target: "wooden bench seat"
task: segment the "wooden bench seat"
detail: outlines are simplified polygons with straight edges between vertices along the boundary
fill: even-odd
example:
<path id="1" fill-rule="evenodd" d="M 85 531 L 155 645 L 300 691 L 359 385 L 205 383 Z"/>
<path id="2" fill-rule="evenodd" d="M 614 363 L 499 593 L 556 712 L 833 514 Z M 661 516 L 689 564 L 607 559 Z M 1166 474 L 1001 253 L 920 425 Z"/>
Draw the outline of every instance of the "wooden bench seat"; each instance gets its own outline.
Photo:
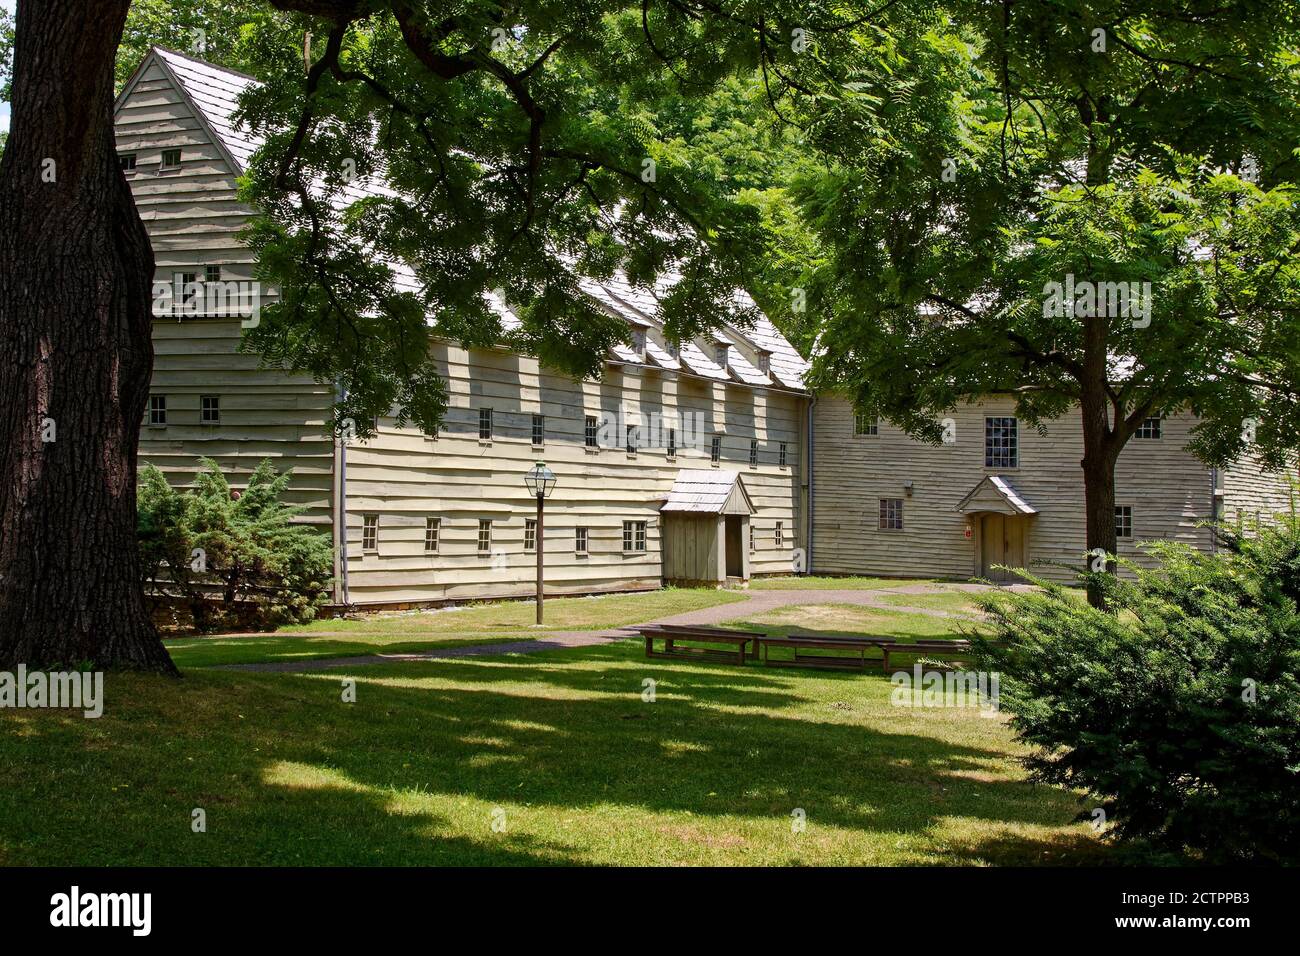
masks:
<path id="1" fill-rule="evenodd" d="M 760 638 L 756 641 L 762 649 L 762 657 L 765 665 L 782 665 L 833 668 L 850 668 L 865 669 L 867 662 L 866 651 L 877 647 L 877 643 L 872 639 L 836 638 L 817 636 L 791 635 L 786 637 Z M 769 653 L 770 647 L 782 647 L 791 649 L 793 656 L 791 661 L 771 660 Z M 815 652 L 828 650 L 843 651 L 857 651 L 857 657 L 829 655 Z"/>
<path id="2" fill-rule="evenodd" d="M 688 656 L 744 664 L 748 646 L 762 636 L 758 633 L 713 628 L 666 625 L 648 625 L 637 629 L 644 638 L 647 658 Z M 729 651 L 680 645 L 680 641 L 711 644 L 727 645 L 734 649 Z M 663 650 L 655 650 L 655 640 L 663 641 Z"/>

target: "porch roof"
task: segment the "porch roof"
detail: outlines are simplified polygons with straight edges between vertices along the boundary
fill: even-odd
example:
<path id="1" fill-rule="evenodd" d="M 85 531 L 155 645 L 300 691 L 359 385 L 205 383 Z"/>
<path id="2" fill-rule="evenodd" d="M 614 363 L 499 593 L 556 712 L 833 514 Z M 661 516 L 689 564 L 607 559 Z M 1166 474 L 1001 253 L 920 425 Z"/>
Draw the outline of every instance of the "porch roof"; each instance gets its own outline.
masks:
<path id="1" fill-rule="evenodd" d="M 1039 513 L 1016 490 L 1009 480 L 999 475 L 986 475 L 974 487 L 956 506 L 957 511 L 966 514 L 982 512 L 1031 515 Z"/>
<path id="2" fill-rule="evenodd" d="M 682 469 L 678 473 L 671 489 L 660 510 L 666 513 L 722 514 L 753 515 L 754 509 L 740 476 L 734 472 L 711 469 Z"/>

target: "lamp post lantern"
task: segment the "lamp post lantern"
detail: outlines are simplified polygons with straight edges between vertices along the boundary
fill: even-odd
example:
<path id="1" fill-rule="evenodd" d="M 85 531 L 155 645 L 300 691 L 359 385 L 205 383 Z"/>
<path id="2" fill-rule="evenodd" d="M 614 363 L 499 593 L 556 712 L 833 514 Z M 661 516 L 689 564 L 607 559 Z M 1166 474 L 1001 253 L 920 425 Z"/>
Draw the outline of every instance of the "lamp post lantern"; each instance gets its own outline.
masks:
<path id="1" fill-rule="evenodd" d="M 543 591 L 544 569 L 543 529 L 544 513 L 544 501 L 551 493 L 557 482 L 556 476 L 543 461 L 538 461 L 524 476 L 525 484 L 531 494 L 535 496 L 536 502 L 535 548 L 536 554 L 536 623 L 540 626 L 543 622 Z"/>

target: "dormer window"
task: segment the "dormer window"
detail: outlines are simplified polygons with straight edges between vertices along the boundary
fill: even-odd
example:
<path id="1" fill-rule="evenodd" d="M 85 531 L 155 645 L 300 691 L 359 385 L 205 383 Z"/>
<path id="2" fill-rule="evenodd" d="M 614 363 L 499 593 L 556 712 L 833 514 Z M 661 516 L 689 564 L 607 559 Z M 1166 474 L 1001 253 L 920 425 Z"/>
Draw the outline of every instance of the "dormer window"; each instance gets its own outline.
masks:
<path id="1" fill-rule="evenodd" d="M 721 368 L 726 369 L 729 364 L 730 345 L 727 343 L 719 342 L 715 344 L 715 361 Z"/>
<path id="2" fill-rule="evenodd" d="M 757 354 L 757 369 L 764 374 L 770 374 L 770 360 L 771 356 L 769 352 L 760 350 Z"/>
<path id="3" fill-rule="evenodd" d="M 637 358 L 643 360 L 645 356 L 646 348 L 646 331 L 641 328 L 633 328 L 631 332 L 631 346 L 633 351 Z"/>
<path id="4" fill-rule="evenodd" d="M 665 342 L 667 352 L 670 357 L 677 359 L 680 354 L 680 344 L 667 339 Z"/>

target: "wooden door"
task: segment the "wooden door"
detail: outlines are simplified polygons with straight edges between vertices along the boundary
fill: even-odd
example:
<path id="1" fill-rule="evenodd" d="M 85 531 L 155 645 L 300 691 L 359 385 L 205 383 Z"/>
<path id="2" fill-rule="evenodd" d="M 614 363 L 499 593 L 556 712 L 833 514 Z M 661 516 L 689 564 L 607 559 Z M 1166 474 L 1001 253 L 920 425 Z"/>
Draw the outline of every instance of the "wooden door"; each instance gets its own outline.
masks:
<path id="1" fill-rule="evenodd" d="M 1010 516 L 988 512 L 981 518 L 981 575 L 995 582 L 1014 582 L 1020 580 L 1017 576 L 1007 571 L 995 569 L 994 565 L 1004 565 L 1015 568 L 1024 567 L 1026 563 L 1026 518 L 1020 515 Z"/>

